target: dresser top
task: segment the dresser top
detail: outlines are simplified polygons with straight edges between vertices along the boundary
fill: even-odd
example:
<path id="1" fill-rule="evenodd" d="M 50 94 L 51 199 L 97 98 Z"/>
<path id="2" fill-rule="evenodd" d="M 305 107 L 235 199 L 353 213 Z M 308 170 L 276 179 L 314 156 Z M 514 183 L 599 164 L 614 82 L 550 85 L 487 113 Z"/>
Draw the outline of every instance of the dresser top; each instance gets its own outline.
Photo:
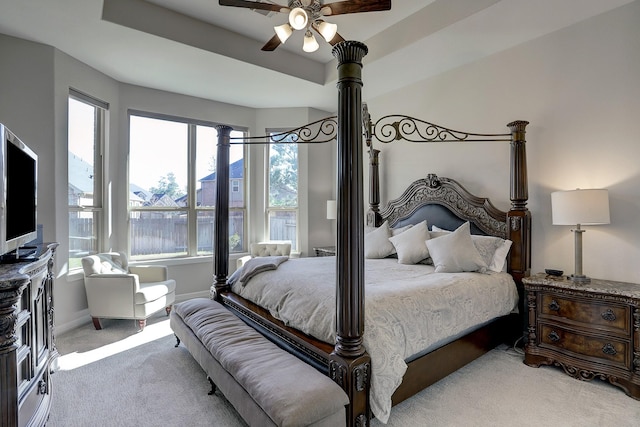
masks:
<path id="1" fill-rule="evenodd" d="M 590 282 L 574 282 L 564 276 L 560 277 L 549 276 L 544 273 L 538 273 L 538 274 L 523 278 L 522 280 L 525 285 L 538 285 L 549 286 L 568 290 L 572 290 L 587 293 L 594 293 L 616 295 L 632 298 L 640 300 L 640 284 L 591 278 Z"/>

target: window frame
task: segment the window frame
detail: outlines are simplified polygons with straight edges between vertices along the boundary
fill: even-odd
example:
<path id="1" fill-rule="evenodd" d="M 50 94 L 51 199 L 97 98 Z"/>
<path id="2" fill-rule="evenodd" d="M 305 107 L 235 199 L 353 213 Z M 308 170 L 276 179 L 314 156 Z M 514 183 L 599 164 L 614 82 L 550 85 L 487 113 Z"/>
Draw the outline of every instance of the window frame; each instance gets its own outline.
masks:
<path id="1" fill-rule="evenodd" d="M 67 99 L 67 115 L 68 113 L 71 99 L 85 104 L 94 108 L 94 117 L 93 178 L 93 201 L 91 205 L 69 204 L 67 208 L 68 222 L 72 213 L 83 214 L 90 214 L 93 219 L 93 242 L 88 253 L 97 253 L 104 249 L 104 193 L 103 189 L 104 181 L 104 149 L 106 145 L 106 127 L 110 104 L 70 87 Z M 71 244 L 67 253 L 69 270 L 78 270 L 82 268 L 78 257 L 71 256 Z M 67 186 L 69 186 L 69 165 L 67 165 Z M 67 133 L 67 150 L 69 154 L 69 137 Z M 68 114 L 67 119 L 67 126 L 70 126 L 70 118 Z M 78 258 L 77 263 L 72 260 Z"/>
<path id="2" fill-rule="evenodd" d="M 130 153 L 131 117 L 135 116 L 145 118 L 187 124 L 187 205 L 179 207 L 165 207 L 149 206 L 132 207 L 128 197 L 126 201 L 127 211 L 127 239 L 130 255 L 131 253 L 131 224 L 129 220 L 133 212 L 180 212 L 186 215 L 188 236 L 186 254 L 169 254 L 141 256 L 131 256 L 132 261 L 188 258 L 207 256 L 213 256 L 214 248 L 212 247 L 210 252 L 198 250 L 198 218 L 202 212 L 210 212 L 213 216 L 216 206 L 200 206 L 197 202 L 197 183 L 198 179 L 196 175 L 197 135 L 197 127 L 201 126 L 214 128 L 223 124 L 203 120 L 133 109 L 129 109 L 127 113 L 128 147 L 126 153 Z M 243 212 L 243 229 L 242 250 L 237 253 L 245 252 L 248 245 L 248 225 L 247 178 L 247 162 L 248 150 L 243 146 L 243 180 L 244 206 L 231 208 L 228 210 Z M 129 175 L 130 165 L 130 155 L 128 154 L 126 163 L 127 177 L 126 187 L 128 195 L 130 185 Z M 234 127 L 233 132 L 241 132 L 246 136 L 248 132 L 247 128 L 241 127 Z"/>

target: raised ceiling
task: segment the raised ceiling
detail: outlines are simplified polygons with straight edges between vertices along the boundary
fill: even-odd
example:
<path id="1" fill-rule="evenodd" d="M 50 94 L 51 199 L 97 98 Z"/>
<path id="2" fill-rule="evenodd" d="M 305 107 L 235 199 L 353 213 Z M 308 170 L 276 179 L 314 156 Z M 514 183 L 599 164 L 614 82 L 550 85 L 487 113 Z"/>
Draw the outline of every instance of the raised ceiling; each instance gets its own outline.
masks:
<path id="1" fill-rule="evenodd" d="M 0 33 L 51 45 L 119 81 L 234 104 L 258 108 L 281 107 L 311 107 L 334 112 L 337 101 L 336 66 L 330 46 L 319 39 L 320 49 L 313 53 L 302 52 L 302 35 L 299 31 L 273 53 L 259 50 L 273 35 L 273 26 L 286 22 L 286 15 L 275 13 L 267 15 L 247 9 L 221 6 L 213 0 L 0 0 Z M 544 35 L 628 3 L 633 0 L 392 0 L 391 11 L 343 15 L 330 18 L 345 39 L 362 41 L 369 47 L 369 53 L 364 59 L 364 98 L 372 98 Z"/>

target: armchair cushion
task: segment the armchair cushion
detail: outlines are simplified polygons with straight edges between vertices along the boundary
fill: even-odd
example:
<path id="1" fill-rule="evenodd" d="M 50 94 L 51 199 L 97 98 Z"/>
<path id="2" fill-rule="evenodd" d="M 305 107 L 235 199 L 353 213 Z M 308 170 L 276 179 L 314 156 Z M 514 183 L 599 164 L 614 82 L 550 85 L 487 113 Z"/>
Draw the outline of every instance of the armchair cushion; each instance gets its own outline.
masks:
<path id="1" fill-rule="evenodd" d="M 175 280 L 171 279 L 162 282 L 144 283 L 140 283 L 139 289 L 135 294 L 135 304 L 144 304 L 156 300 L 161 297 L 175 292 L 176 284 Z"/>

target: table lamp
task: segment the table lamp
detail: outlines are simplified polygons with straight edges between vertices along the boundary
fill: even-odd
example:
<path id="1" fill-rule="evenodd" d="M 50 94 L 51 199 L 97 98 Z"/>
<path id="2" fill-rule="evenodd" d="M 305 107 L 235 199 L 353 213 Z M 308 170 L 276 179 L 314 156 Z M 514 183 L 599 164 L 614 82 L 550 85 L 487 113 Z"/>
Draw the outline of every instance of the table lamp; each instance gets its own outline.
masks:
<path id="1" fill-rule="evenodd" d="M 584 275 L 582 271 L 582 234 L 585 230 L 581 229 L 581 225 L 590 225 L 609 224 L 610 220 L 608 190 L 604 189 L 577 189 L 568 191 L 556 191 L 551 194 L 552 214 L 552 221 L 553 225 L 575 225 L 573 231 L 575 235 L 575 273 L 570 277 L 573 282 L 589 282 L 591 279 Z"/>

